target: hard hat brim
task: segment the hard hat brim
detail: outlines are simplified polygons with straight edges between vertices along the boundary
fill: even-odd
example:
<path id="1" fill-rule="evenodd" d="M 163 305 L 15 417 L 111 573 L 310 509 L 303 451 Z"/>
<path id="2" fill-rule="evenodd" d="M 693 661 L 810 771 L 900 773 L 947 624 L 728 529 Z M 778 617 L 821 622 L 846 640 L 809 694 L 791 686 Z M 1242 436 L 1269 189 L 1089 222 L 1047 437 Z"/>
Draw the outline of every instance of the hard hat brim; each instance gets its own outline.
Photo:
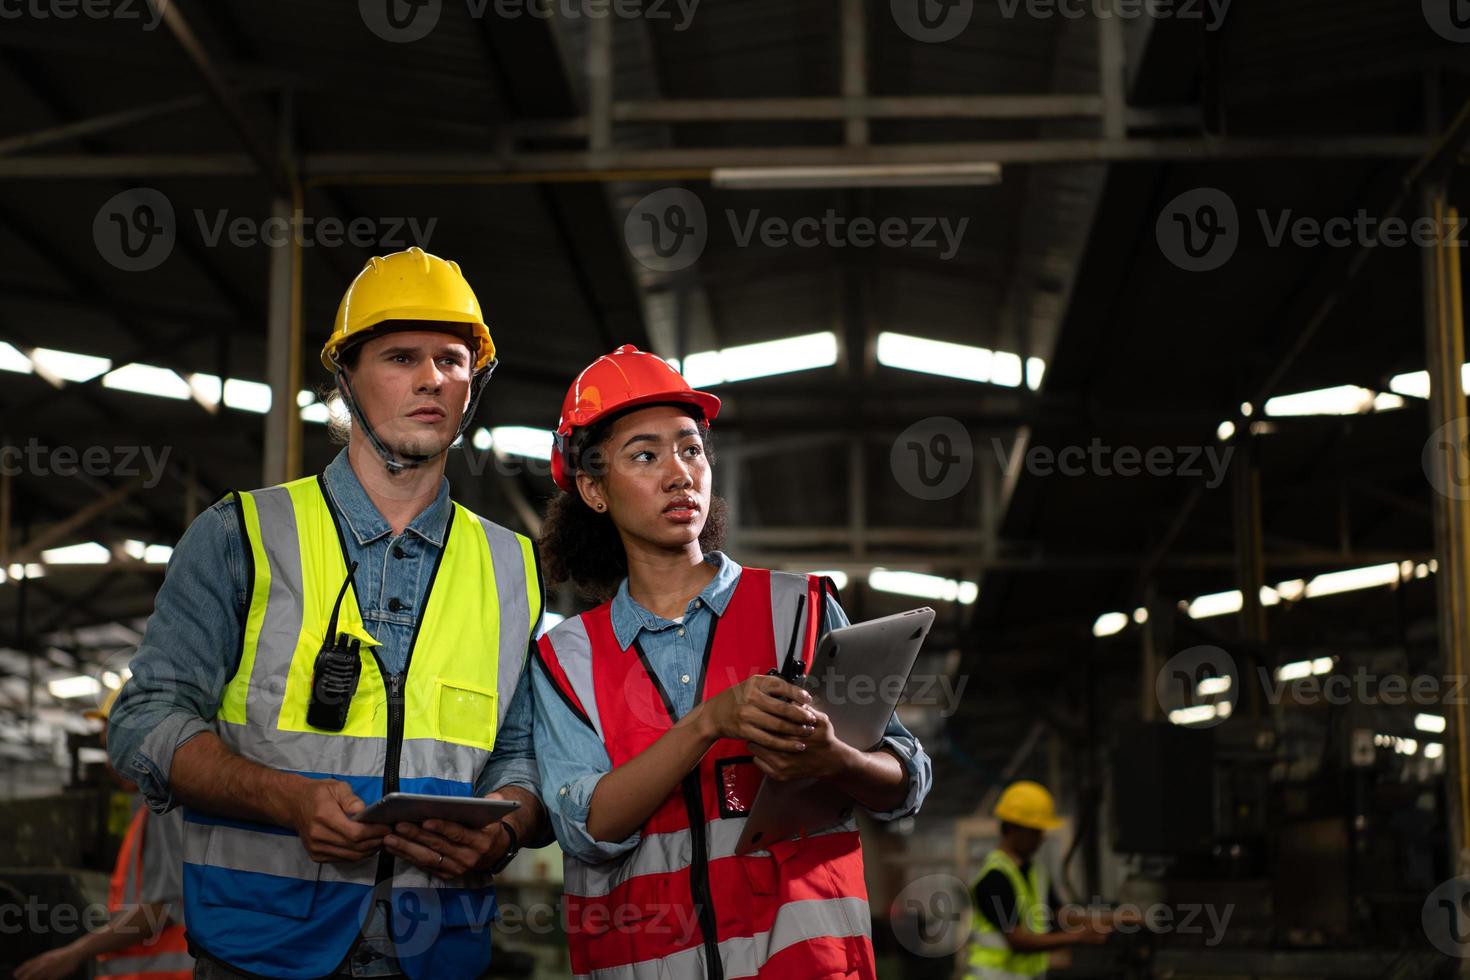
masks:
<path id="1" fill-rule="evenodd" d="M 439 309 L 407 307 L 380 311 L 369 319 L 348 326 L 346 333 L 340 336 L 334 335 L 323 348 L 320 361 L 328 371 L 334 373 L 337 368 L 335 360 L 344 349 L 388 333 L 418 329 L 435 330 L 435 324 L 461 324 L 469 328 L 469 332 L 476 342 L 476 358 L 474 370 L 478 372 L 495 359 L 496 349 L 488 327 L 483 321 L 471 314 Z M 378 329 L 389 323 L 395 324 L 391 330 Z"/>
<path id="2" fill-rule="evenodd" d="M 720 411 L 721 399 L 711 393 L 694 390 L 673 390 L 646 394 L 619 403 L 615 406 L 603 411 L 586 415 L 575 414 L 563 422 L 563 435 L 568 435 L 575 429 L 588 427 L 614 415 L 622 415 L 631 410 L 657 404 L 679 404 L 693 406 L 699 410 L 706 421 L 713 421 Z"/>

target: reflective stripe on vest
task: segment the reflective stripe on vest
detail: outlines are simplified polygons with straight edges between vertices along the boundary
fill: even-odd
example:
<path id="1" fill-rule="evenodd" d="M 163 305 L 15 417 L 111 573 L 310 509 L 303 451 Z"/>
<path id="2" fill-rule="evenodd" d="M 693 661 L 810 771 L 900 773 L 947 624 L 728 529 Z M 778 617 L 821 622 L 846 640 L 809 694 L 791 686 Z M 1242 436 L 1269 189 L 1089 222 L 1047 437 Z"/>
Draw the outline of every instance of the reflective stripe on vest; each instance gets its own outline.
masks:
<path id="1" fill-rule="evenodd" d="M 567 926 L 572 972 L 579 977 L 623 978 L 875 975 L 860 843 L 854 818 L 798 841 L 780 841 L 747 856 L 734 855 L 760 776 L 743 741 L 722 738 L 644 824 L 638 846 L 618 859 L 591 866 L 564 854 Z M 610 603 L 561 623 L 539 642 L 537 658 L 565 702 L 602 739 L 614 768 L 636 756 L 671 728 L 670 703 L 647 664 L 637 640 L 627 651 L 619 646 L 611 626 Z M 809 664 L 822 614 L 825 586 L 817 578 L 745 568 L 724 614 L 714 618 L 701 672 L 700 701 L 778 665 L 794 647 Z"/>
<path id="2" fill-rule="evenodd" d="M 347 576 L 346 548 L 332 504 L 319 477 L 236 495 L 242 534 L 250 569 L 250 600 L 239 664 L 226 689 L 213 728 L 231 750 L 262 765 L 311 777 L 341 779 L 369 806 L 389 789 L 445 795 L 472 795 L 526 663 L 532 630 L 542 607 L 531 541 L 454 504 L 419 617 L 400 703 L 389 705 L 387 679 L 372 648 L 380 645 L 364 625 L 354 586 L 346 591 L 336 628 L 362 641 L 359 681 L 341 733 L 313 729 L 306 720 L 316 657 L 324 642 L 334 602 Z M 379 879 L 379 858 L 317 864 L 291 829 L 186 810 L 184 870 L 187 920 L 192 939 L 213 956 L 246 972 L 292 978 L 319 977 L 334 971 L 352 946 L 375 900 L 389 903 L 399 965 L 412 976 L 477 976 L 487 965 L 495 896 L 487 873 L 444 880 L 395 859 L 391 881 Z M 397 771 L 388 773 L 391 714 L 402 716 Z"/>
<path id="3" fill-rule="evenodd" d="M 976 908 L 972 914 L 972 930 L 968 963 L 975 975 L 983 978 L 1035 977 L 1045 973 L 1048 963 L 1047 952 L 1024 953 L 1012 951 L 1002 931 Z M 1039 934 L 1048 931 L 1046 900 L 1048 885 L 1046 873 L 1037 860 L 1032 861 L 1027 875 L 1023 875 L 1013 859 L 998 848 L 987 856 L 975 881 L 975 887 L 990 871 L 999 871 L 1006 877 L 1014 892 L 1014 920 L 1025 925 L 1029 931 Z"/>
<path id="4" fill-rule="evenodd" d="M 166 925 L 156 938 L 138 943 L 116 952 L 99 954 L 94 975 L 113 977 L 123 980 L 185 980 L 193 975 L 193 958 L 188 953 L 184 925 L 177 923 Z M 109 887 L 108 908 L 114 914 L 129 906 L 136 906 L 142 902 L 142 856 L 150 813 L 146 804 L 134 814 L 120 848 Z M 176 917 L 181 910 L 174 906 L 170 911 Z"/>

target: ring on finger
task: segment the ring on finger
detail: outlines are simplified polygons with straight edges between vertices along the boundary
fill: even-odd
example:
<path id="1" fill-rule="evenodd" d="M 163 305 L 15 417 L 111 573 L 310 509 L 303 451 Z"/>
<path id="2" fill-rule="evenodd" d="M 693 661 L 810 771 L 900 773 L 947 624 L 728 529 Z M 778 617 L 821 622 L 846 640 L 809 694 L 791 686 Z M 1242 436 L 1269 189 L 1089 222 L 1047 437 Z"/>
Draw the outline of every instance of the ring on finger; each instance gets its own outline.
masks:
<path id="1" fill-rule="evenodd" d="M 436 863 L 436 867 L 442 865 L 444 860 L 444 854 L 440 853 L 438 856 L 438 860 Z"/>

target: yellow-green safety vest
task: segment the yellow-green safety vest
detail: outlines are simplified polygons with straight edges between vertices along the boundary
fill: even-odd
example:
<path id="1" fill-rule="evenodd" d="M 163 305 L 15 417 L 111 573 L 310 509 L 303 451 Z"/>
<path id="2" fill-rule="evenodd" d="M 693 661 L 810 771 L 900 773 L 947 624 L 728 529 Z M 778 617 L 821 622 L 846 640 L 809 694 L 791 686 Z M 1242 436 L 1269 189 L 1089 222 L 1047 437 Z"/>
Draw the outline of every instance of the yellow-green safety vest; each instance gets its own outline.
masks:
<path id="1" fill-rule="evenodd" d="M 369 806 L 389 791 L 469 796 L 490 755 L 526 662 L 543 599 L 531 541 L 454 504 L 419 617 L 405 670 L 393 684 L 379 664 L 353 588 L 343 597 L 336 629 L 362 640 L 360 677 L 341 732 L 318 730 L 307 723 L 313 670 L 337 596 L 349 574 L 340 520 L 319 476 L 235 496 L 249 572 L 249 603 L 239 663 L 226 688 L 212 728 L 232 751 L 270 768 L 343 781 Z M 312 861 L 293 829 L 223 817 L 185 808 L 185 916 L 190 937 L 204 953 L 250 973 L 303 980 L 333 973 L 353 946 L 375 903 L 388 902 L 390 930 L 400 965 L 412 977 L 475 977 L 488 965 L 496 896 L 488 873 L 443 880 L 385 853 L 352 863 Z"/>
<path id="2" fill-rule="evenodd" d="M 1010 980 L 1014 978 L 1033 978 L 1045 974 L 1048 963 L 1047 952 L 1016 952 L 1011 949 L 1004 934 L 978 908 L 972 909 L 972 926 L 969 954 L 969 976 L 983 980 Z M 1039 861 L 1032 860 L 1028 875 L 1023 875 L 1014 860 L 1002 850 L 996 849 L 987 856 L 972 886 L 972 891 L 990 871 L 999 871 L 1005 875 L 1013 890 L 1015 899 L 1015 920 L 1034 933 L 1048 932 L 1047 909 L 1045 903 L 1048 892 L 1047 876 Z"/>

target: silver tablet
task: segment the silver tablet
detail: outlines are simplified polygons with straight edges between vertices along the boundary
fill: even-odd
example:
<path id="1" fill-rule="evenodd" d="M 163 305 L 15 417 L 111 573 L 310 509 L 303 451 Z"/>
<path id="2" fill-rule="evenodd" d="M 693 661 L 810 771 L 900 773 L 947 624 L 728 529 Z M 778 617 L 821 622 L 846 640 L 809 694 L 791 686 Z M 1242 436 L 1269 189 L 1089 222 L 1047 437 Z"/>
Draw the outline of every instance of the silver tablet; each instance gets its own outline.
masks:
<path id="1" fill-rule="evenodd" d="M 936 614 L 932 608 L 922 608 L 833 630 L 822 638 L 803 684 L 813 695 L 812 706 L 828 715 L 839 740 L 865 751 L 880 743 Z M 797 780 L 784 783 L 765 778 L 756 795 L 735 853 L 744 855 L 775 841 L 820 830 L 841 822 L 853 805 L 850 799 L 815 780 Z"/>
<path id="2" fill-rule="evenodd" d="M 358 822 L 391 825 L 401 822 L 420 823 L 430 819 L 442 820 L 479 828 L 495 822 L 519 808 L 519 801 L 394 792 L 367 807 L 351 818 Z"/>

